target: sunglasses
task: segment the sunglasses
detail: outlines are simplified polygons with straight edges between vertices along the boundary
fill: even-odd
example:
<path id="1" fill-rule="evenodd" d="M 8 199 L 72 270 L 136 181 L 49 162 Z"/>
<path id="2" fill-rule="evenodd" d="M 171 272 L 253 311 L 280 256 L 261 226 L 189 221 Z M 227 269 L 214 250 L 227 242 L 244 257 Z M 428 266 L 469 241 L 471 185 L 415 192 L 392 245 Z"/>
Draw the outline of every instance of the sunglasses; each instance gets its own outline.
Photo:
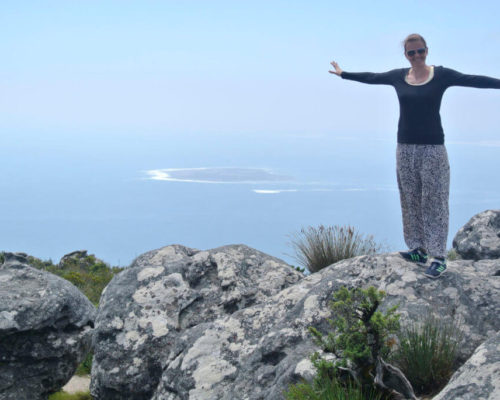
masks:
<path id="1" fill-rule="evenodd" d="M 416 50 L 410 50 L 405 53 L 410 57 L 413 57 L 417 52 L 420 56 L 421 55 L 425 53 L 427 49 L 425 48 L 420 48 Z"/>

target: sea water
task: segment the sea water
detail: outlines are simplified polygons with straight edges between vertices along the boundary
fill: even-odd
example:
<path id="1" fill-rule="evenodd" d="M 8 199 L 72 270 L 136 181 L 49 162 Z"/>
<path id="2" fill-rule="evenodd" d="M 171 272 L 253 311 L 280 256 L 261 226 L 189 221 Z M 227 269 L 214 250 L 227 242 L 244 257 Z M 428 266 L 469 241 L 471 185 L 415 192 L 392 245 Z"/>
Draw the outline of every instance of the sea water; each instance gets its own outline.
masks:
<path id="1" fill-rule="evenodd" d="M 137 256 L 144 252 L 170 244 L 179 244 L 198 249 L 208 249 L 229 244 L 242 243 L 295 264 L 290 238 L 303 227 L 323 225 L 352 225 L 361 233 L 372 235 L 388 251 L 405 249 L 395 171 L 395 140 L 391 137 L 375 137 L 367 134 L 359 137 L 334 134 L 275 134 L 271 133 L 245 134 L 115 134 L 86 135 L 45 134 L 34 138 L 33 134 L 2 141 L 4 151 L 0 163 L 2 172 L 0 202 L 0 250 L 25 252 L 34 256 L 55 261 L 68 252 L 85 249 L 112 265 L 126 266 Z M 500 163 L 500 147 L 497 143 L 451 143 L 447 144 L 451 167 L 450 229 L 449 248 L 455 232 L 476 213 L 487 209 L 500 208 L 500 188 L 498 174 Z"/>

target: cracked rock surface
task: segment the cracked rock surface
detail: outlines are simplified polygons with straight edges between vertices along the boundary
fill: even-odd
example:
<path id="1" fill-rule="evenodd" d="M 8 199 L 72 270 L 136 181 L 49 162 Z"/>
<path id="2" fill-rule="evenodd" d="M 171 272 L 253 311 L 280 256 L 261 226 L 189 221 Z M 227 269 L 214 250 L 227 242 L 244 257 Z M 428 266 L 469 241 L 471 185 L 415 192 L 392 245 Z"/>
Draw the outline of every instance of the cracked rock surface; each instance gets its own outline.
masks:
<path id="1" fill-rule="evenodd" d="M 114 277 L 103 294 L 99 307 L 94 340 L 94 358 L 92 372 L 91 393 L 97 399 L 107 400 L 120 399 L 151 399 L 161 379 L 166 362 L 174 349 L 173 344 L 191 328 L 198 328 L 209 321 L 213 321 L 262 302 L 300 280 L 304 276 L 280 260 L 243 245 L 226 246 L 208 251 L 201 251 L 178 245 L 173 245 L 146 253 L 138 257 L 129 268 Z M 225 364 L 207 364 L 204 368 L 218 370 L 225 377 L 235 367 Z"/>
<path id="2" fill-rule="evenodd" d="M 48 394 L 58 390 L 71 378 L 78 365 L 90 349 L 93 323 L 96 312 L 95 308 L 79 290 L 69 282 L 50 273 L 38 270 L 29 266 L 26 255 L 21 253 L 5 253 L 5 261 L 0 267 L 0 400 L 38 400 L 47 399 Z"/>
<path id="3" fill-rule="evenodd" d="M 396 253 L 373 256 L 364 256 L 342 261 L 307 277 L 263 302 L 210 322 L 192 327 L 176 340 L 164 365 L 164 370 L 153 400 L 249 399 L 254 400 L 266 400 L 283 399 L 283 390 L 303 377 L 310 378 L 312 372 L 308 358 L 316 349 L 307 330 L 309 326 L 314 326 L 325 333 L 330 329 L 324 320 L 330 316 L 328 304 L 332 299 L 332 294 L 342 286 L 355 287 L 375 286 L 387 292 L 387 296 L 382 305 L 382 309 L 398 304 L 403 323 L 420 318 L 429 312 L 438 314 L 441 318 L 457 318 L 461 320 L 464 333 L 464 343 L 461 349 L 461 358 L 464 362 L 484 340 L 493 335 L 500 329 L 500 322 L 496 315 L 500 305 L 499 291 L 500 281 L 493 273 L 500 267 L 500 260 L 449 262 L 449 271 L 439 280 L 433 281 L 423 275 L 424 268 L 404 260 Z"/>
<path id="4" fill-rule="evenodd" d="M 281 399 L 289 384 L 313 375 L 309 357 L 316 349 L 307 328 L 313 326 L 326 333 L 330 328 L 325 319 L 331 316 L 329 306 L 333 293 L 342 286 L 355 287 L 374 286 L 387 292 L 382 309 L 398 304 L 403 323 L 415 320 L 431 312 L 442 318 L 461 320 L 464 337 L 460 358 L 464 363 L 479 345 L 500 330 L 500 322 L 498 318 L 500 279 L 496 274 L 500 267 L 500 260 L 464 260 L 449 262 L 448 272 L 440 280 L 431 280 L 423 275 L 425 268 L 404 260 L 396 253 L 359 257 L 342 261 L 305 278 L 287 265 L 245 246 L 232 246 L 201 252 L 179 246 L 171 246 L 140 256 L 134 267 L 118 275 L 107 288 L 100 307 L 95 339 L 97 360 L 92 373 L 92 393 L 98 399 L 145 399 L 162 400 L 235 399 L 266 400 Z"/>

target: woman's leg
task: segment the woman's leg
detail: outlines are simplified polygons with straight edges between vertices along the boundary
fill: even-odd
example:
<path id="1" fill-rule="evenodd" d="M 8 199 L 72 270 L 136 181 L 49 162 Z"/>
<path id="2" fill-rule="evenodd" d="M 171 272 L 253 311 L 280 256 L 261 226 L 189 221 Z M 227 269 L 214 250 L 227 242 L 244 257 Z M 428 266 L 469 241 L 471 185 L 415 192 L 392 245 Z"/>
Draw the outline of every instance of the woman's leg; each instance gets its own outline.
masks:
<path id="1" fill-rule="evenodd" d="M 421 202 L 423 223 L 424 239 L 424 245 L 431 256 L 445 258 L 448 233 L 449 217 L 449 199 L 450 171 L 447 153 L 446 149 L 444 145 L 424 145 L 422 149 L 424 153 L 422 158 L 423 160 L 421 172 L 422 196 Z"/>
<path id="2" fill-rule="evenodd" d="M 396 153 L 397 163 L 397 180 L 399 189 L 405 242 L 409 249 L 413 249 L 418 247 L 426 249 L 426 243 L 424 231 L 424 221 L 422 213 L 422 185 L 420 173 L 421 159 L 418 149 L 421 146 L 410 144 L 398 144 Z"/>

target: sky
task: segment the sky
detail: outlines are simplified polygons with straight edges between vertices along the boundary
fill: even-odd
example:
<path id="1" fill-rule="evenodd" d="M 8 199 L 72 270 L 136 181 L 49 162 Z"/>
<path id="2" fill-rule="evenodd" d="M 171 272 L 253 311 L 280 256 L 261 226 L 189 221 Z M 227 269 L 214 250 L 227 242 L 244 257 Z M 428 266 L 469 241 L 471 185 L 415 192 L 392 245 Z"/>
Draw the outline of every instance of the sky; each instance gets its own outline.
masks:
<path id="1" fill-rule="evenodd" d="M 0 68 L 1 90 L 0 117 L 2 127 L 22 132 L 40 126 L 73 138 L 103 131 L 120 135 L 125 131 L 136 134 L 221 133 L 253 133 L 319 134 L 371 132 L 393 138 L 398 111 L 392 88 L 375 88 L 343 81 L 328 75 L 329 62 L 334 59 L 347 71 L 382 71 L 407 65 L 402 53 L 401 42 L 408 33 L 420 32 L 429 44 L 429 63 L 448 66 L 463 72 L 499 76 L 500 4 L 494 1 L 463 2 L 459 1 L 360 1 L 346 2 L 324 1 L 71 1 L 7 1 L 0 4 L 0 46 L 4 55 Z M 482 133 L 495 137 L 495 113 L 489 111 L 498 109 L 498 94 L 452 88 L 443 106 L 445 127 L 455 132 L 456 140 L 469 139 L 470 132 L 480 126 Z"/>
<path id="2" fill-rule="evenodd" d="M 23 218 L 23 211 L 42 201 L 48 207 L 38 212 L 45 224 L 54 215 L 64 219 L 58 201 L 94 201 L 96 181 L 102 187 L 125 171 L 135 180 L 151 171 L 184 168 L 223 167 L 274 167 L 277 175 L 287 175 L 290 171 L 278 168 L 282 160 L 313 175 L 326 173 L 308 162 L 305 157 L 326 159 L 333 154 L 338 160 L 375 159 L 381 142 L 383 158 L 395 148 L 398 113 L 397 100 L 393 88 L 358 84 L 327 73 L 333 59 L 346 71 L 382 71 L 407 66 L 401 42 L 410 33 L 418 32 L 426 38 L 429 48 L 428 64 L 447 66 L 462 72 L 500 77 L 500 3 L 493 1 L 352 1 L 159 1 L 59 1 L 3 0 L 0 4 L 0 126 L 1 171 L 0 224 L 10 229 Z M 442 120 L 454 162 L 458 191 L 467 179 L 474 179 L 474 152 L 488 148 L 487 168 L 497 168 L 495 152 L 500 151 L 500 136 L 498 128 L 499 92 L 494 90 L 449 88 L 442 104 Z M 9 250 L 17 243 L 30 249 L 33 243 L 26 239 L 28 227 L 16 229 L 3 248 Z M 393 158 L 376 161 L 376 168 L 387 167 L 391 174 L 381 171 L 382 183 L 393 182 Z M 336 150 L 327 147 L 339 140 L 345 143 Z M 364 162 L 358 163 L 352 170 L 362 171 Z M 337 165 L 344 174 L 348 168 Z"/>

